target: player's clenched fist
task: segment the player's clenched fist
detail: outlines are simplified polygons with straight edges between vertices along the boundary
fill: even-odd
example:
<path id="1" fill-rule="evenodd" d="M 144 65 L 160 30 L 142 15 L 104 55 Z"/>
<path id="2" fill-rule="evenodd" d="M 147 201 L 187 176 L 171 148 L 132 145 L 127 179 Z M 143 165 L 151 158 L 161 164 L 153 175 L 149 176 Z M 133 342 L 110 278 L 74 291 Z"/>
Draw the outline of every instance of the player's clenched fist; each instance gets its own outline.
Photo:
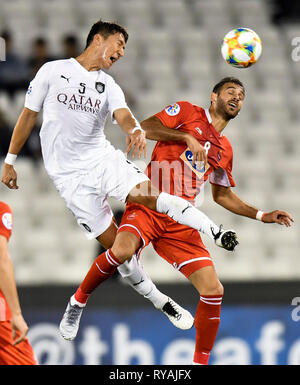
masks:
<path id="1" fill-rule="evenodd" d="M 290 227 L 292 223 L 290 222 L 294 222 L 294 220 L 292 216 L 288 213 L 284 211 L 278 210 L 276 210 L 269 213 L 265 213 L 262 218 L 262 221 L 265 223 L 277 223 L 281 225 L 285 225 L 286 227 Z"/>
<path id="2" fill-rule="evenodd" d="M 139 129 L 128 135 L 126 139 L 127 145 L 127 149 L 126 151 L 127 155 L 133 150 L 132 154 L 132 158 L 134 158 L 137 154 L 140 159 L 143 152 L 146 159 L 146 148 L 147 144 L 145 135 L 145 131 L 141 129 Z"/>
<path id="3" fill-rule="evenodd" d="M 17 174 L 13 166 L 8 164 L 4 163 L 4 165 L 2 177 L 1 181 L 9 188 L 12 189 L 17 189 L 19 188 L 17 184 Z"/>

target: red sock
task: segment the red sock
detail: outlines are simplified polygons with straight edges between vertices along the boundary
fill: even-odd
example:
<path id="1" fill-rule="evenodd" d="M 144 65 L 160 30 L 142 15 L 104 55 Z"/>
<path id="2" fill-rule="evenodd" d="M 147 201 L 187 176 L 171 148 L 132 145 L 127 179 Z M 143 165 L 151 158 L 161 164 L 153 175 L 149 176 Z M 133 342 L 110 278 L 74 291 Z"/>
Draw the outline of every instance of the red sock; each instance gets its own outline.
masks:
<path id="1" fill-rule="evenodd" d="M 209 356 L 214 344 L 218 329 L 220 321 L 220 316 L 222 297 L 221 295 L 203 295 L 205 296 L 200 296 L 200 300 L 197 308 L 195 317 L 196 339 L 194 358 L 194 362 L 206 365 L 208 364 Z"/>
<path id="2" fill-rule="evenodd" d="M 110 249 L 105 252 L 99 255 L 95 260 L 86 276 L 77 290 L 75 294 L 75 299 L 79 302 L 85 304 L 87 301 L 90 294 L 104 281 L 110 277 L 114 274 L 117 268 L 121 263 L 114 255 Z"/>

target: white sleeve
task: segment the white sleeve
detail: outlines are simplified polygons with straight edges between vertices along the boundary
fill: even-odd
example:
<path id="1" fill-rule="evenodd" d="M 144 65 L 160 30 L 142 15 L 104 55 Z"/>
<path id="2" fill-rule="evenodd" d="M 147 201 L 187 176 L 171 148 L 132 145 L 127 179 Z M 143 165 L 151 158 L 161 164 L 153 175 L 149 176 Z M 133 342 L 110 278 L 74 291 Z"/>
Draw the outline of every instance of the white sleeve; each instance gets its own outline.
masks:
<path id="1" fill-rule="evenodd" d="M 215 170 L 209 175 L 209 179 L 210 183 L 226 187 L 231 187 L 231 184 L 227 173 L 225 169 L 219 168 Z"/>
<path id="2" fill-rule="evenodd" d="M 116 120 L 115 120 L 113 115 L 114 111 L 121 108 L 125 108 L 129 109 L 127 104 L 125 98 L 124 94 L 120 86 L 111 78 L 110 78 L 108 90 L 108 107 L 111 117 L 113 124 L 117 124 Z"/>
<path id="3" fill-rule="evenodd" d="M 50 76 L 49 72 L 50 68 L 49 67 L 54 63 L 48 62 L 43 65 L 36 74 L 34 79 L 30 82 L 25 98 L 25 107 L 34 111 L 39 112 L 43 105 L 44 100 L 47 94 L 49 86 L 49 80 Z"/>

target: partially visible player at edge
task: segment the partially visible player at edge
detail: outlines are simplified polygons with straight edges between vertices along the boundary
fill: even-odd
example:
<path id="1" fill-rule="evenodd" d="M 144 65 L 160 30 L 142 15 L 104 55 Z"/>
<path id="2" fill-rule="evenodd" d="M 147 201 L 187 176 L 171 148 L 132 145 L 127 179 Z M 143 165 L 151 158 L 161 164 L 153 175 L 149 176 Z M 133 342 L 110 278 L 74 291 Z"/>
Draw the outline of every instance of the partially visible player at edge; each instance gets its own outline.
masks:
<path id="1" fill-rule="evenodd" d="M 152 159 L 147 168 L 147 172 L 153 182 L 157 181 L 160 188 L 177 194 L 192 202 L 206 180 L 210 181 L 214 201 L 233 213 L 268 223 L 290 226 L 293 219 L 289 213 L 277 210 L 265 213 L 243 202 L 230 188 L 236 186 L 231 174 L 233 159 L 232 147 L 228 139 L 222 133 L 230 120 L 236 117 L 242 106 L 245 94 L 244 86 L 238 79 L 230 77 L 221 80 L 213 89 L 210 109 L 205 109 L 185 101 L 177 102 L 141 123 L 147 138 L 158 141 L 152 155 Z M 122 249 L 124 261 L 134 253 L 140 254 L 141 250 L 151 242 L 156 252 L 185 275 L 199 292 L 200 298 L 195 315 L 196 343 L 193 364 L 208 364 L 209 356 L 215 340 L 220 322 L 221 306 L 224 289 L 219 280 L 212 260 L 198 233 L 189 227 L 178 224 L 165 215 L 158 213 L 139 204 L 128 203 L 119 228 L 112 250 L 115 254 Z M 187 147 L 184 138 L 187 133 L 193 135 L 204 147 L 208 148 L 208 166 L 205 170 L 197 169 L 190 172 L 190 161 L 182 155 L 186 153 Z M 94 263 L 78 290 L 90 295 L 94 289 L 109 276 L 98 272 Z M 165 181 L 159 170 L 166 166 L 166 161 L 173 165 L 178 165 Z M 79 325 L 80 313 L 77 320 L 73 325 L 75 330 Z M 66 322 L 63 317 L 61 324 Z M 130 245 L 124 248 L 123 244 Z"/>
<path id="2" fill-rule="evenodd" d="M 28 327 L 26 322 L 23 317 L 19 301 L 14 274 L 13 264 L 11 260 L 8 248 L 8 242 L 11 236 L 13 224 L 11 208 L 5 202 L 0 202 L 0 365 L 36 365 L 37 363 L 31 346 L 27 337 Z"/>
<path id="3" fill-rule="evenodd" d="M 144 132 L 128 107 L 123 93 L 112 77 L 103 72 L 124 55 L 128 34 L 124 28 L 116 24 L 100 21 L 93 25 L 88 35 L 85 50 L 76 58 L 48 62 L 42 66 L 29 86 L 25 99 L 25 107 L 20 115 L 13 132 L 8 152 L 3 169 L 2 182 L 11 189 L 18 189 L 17 176 L 14 165 L 18 155 L 36 123 L 38 113 L 43 107 L 43 122 L 40 133 L 43 158 L 46 169 L 56 188 L 77 220 L 79 225 L 89 239 L 97 239 L 110 252 L 100 257 L 103 264 L 113 268 L 123 263 L 122 254 L 114 254 L 111 249 L 116 235 L 117 227 L 107 198 L 112 197 L 123 202 L 133 202 L 142 204 L 161 213 L 166 213 L 176 221 L 207 234 L 218 246 L 226 248 L 231 245 L 230 239 L 236 236 L 221 229 L 202 212 L 198 210 L 183 199 L 167 194 L 162 194 L 151 183 L 147 176 L 125 157 L 122 151 L 115 149 L 105 138 L 104 127 L 107 116 L 110 115 L 114 123 L 118 124 L 127 135 L 128 144 L 127 153 L 133 152 L 133 157 L 146 152 L 146 141 Z M 183 309 L 158 290 L 139 264 L 134 261 L 117 269 L 133 288 L 152 302 L 156 308 L 162 310 L 177 327 L 190 328 L 193 324 L 193 316 Z M 190 134 L 185 141 L 193 151 L 195 160 L 206 160 L 206 151 Z M 82 296 L 78 293 L 71 301 L 73 307 Z M 138 285 L 134 277 L 143 277 L 144 285 Z"/>

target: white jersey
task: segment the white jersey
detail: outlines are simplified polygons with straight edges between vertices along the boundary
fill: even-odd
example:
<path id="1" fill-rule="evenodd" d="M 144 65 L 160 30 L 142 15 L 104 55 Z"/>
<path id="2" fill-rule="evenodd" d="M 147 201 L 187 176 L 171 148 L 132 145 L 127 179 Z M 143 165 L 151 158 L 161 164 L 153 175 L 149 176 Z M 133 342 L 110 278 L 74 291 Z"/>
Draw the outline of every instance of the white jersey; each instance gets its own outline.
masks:
<path id="1" fill-rule="evenodd" d="M 43 122 L 40 133 L 42 153 L 46 170 L 56 185 L 76 175 L 85 173 L 102 162 L 114 148 L 106 138 L 104 132 L 104 126 L 108 113 L 113 118 L 113 112 L 120 108 L 128 108 L 122 91 L 113 78 L 101 70 L 97 71 L 87 71 L 76 59 L 72 59 L 51 61 L 43 65 L 29 85 L 25 100 L 25 107 L 37 112 L 43 107 Z"/>

